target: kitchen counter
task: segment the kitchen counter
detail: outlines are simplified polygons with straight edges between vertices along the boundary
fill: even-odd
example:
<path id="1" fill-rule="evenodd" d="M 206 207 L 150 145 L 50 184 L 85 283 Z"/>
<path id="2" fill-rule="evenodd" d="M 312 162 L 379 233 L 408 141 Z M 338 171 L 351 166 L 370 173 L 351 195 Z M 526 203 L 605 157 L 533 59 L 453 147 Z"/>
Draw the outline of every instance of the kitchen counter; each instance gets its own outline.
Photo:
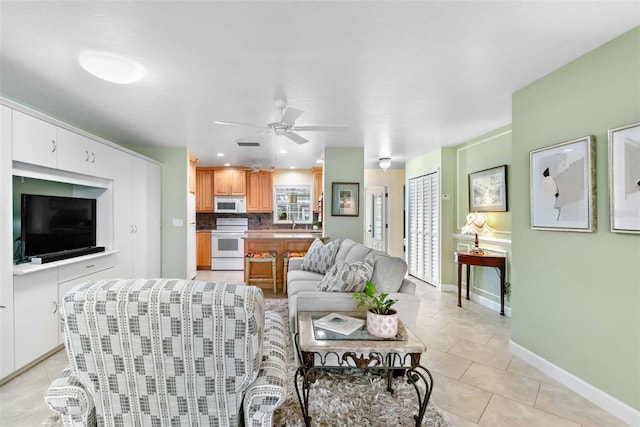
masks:
<path id="1" fill-rule="evenodd" d="M 257 239 L 261 240 L 268 239 L 312 239 L 319 238 L 323 240 L 322 233 L 301 232 L 292 233 L 288 232 L 263 232 L 265 231 L 257 233 L 257 232 L 245 234 L 244 239 Z"/>
<path id="2" fill-rule="evenodd" d="M 248 231 L 243 238 L 245 242 L 245 252 L 256 252 L 271 251 L 277 253 L 276 264 L 276 280 L 279 289 L 283 289 L 284 252 L 306 252 L 316 238 L 326 241 L 328 237 L 322 237 L 322 233 L 309 230 L 256 230 L 252 231 Z M 255 263 L 251 268 L 251 278 L 257 278 L 264 277 L 270 275 L 271 266 L 266 263 Z M 267 284 L 263 289 L 269 289 L 271 285 Z"/>

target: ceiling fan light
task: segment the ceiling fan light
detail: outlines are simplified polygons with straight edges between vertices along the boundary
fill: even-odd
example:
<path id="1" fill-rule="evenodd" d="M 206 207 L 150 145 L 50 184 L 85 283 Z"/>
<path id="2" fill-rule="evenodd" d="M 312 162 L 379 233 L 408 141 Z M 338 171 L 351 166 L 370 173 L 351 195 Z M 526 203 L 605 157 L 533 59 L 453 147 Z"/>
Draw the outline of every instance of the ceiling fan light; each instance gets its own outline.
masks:
<path id="1" fill-rule="evenodd" d="M 391 165 L 391 159 L 388 157 L 382 157 L 384 158 L 379 158 L 379 167 L 385 172 Z"/>
<path id="2" fill-rule="evenodd" d="M 79 62 L 83 69 L 95 76 L 99 78 L 113 83 L 122 84 L 129 84 L 140 80 L 145 76 L 146 71 L 142 65 L 134 61 L 115 54 L 107 52 L 87 51 L 79 55 Z"/>

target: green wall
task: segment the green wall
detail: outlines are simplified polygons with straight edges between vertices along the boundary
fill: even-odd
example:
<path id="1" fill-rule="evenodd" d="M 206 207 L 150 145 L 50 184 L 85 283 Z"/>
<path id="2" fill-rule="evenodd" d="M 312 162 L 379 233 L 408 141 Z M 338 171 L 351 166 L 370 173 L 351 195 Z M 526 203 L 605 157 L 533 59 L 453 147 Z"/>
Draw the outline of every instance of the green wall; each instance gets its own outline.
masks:
<path id="1" fill-rule="evenodd" d="M 640 120 L 640 26 L 513 94 L 513 153 L 510 198 L 513 216 L 512 307 L 512 341 L 634 408 L 640 411 L 640 235 L 611 233 L 609 224 L 608 157 L 607 130 Z M 593 233 L 530 230 L 529 151 L 587 135 L 594 135 L 596 142 L 597 200 L 597 231 Z"/>
<path id="2" fill-rule="evenodd" d="M 161 270 L 162 277 L 173 278 L 186 278 L 187 274 L 187 205 L 188 183 L 188 151 L 185 147 L 175 148 L 145 147 L 135 146 L 129 148 L 162 163 L 162 210 L 161 214 L 162 222 L 161 239 L 162 243 Z M 172 222 L 174 218 L 183 220 L 183 227 L 174 227 Z"/>
<path id="3" fill-rule="evenodd" d="M 454 147 L 456 159 L 456 200 L 455 221 L 453 232 L 459 234 L 465 224 L 466 216 L 469 212 L 469 195 L 468 174 L 503 165 L 507 165 L 507 188 L 508 212 L 486 212 L 487 222 L 494 230 L 479 237 L 479 246 L 484 249 L 492 250 L 507 255 L 507 273 L 506 281 L 509 282 L 510 261 L 511 257 L 511 210 L 510 195 L 512 144 L 511 126 L 509 125 L 487 133 Z M 494 269 L 479 267 L 473 267 L 472 285 L 471 292 L 499 304 L 500 300 L 500 280 Z M 466 250 L 473 245 L 472 236 L 466 234 L 464 238 L 454 238 L 454 250 Z M 505 306 L 509 306 L 509 295 L 505 299 Z"/>
<path id="4" fill-rule="evenodd" d="M 348 238 L 360 243 L 364 243 L 364 228 L 365 214 L 362 202 L 364 195 L 364 148 L 360 147 L 350 148 L 326 147 L 324 155 L 323 185 L 324 189 L 323 222 L 323 234 L 331 240 Z M 332 182 L 340 182 L 359 183 L 359 216 L 355 217 L 337 216 L 331 216 Z"/>

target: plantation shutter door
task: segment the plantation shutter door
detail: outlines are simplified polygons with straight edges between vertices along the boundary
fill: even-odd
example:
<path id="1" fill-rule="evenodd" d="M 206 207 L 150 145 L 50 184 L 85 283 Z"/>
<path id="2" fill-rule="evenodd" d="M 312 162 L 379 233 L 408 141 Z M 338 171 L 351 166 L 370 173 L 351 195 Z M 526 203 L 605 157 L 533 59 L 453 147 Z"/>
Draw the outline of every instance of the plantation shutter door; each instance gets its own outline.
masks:
<path id="1" fill-rule="evenodd" d="M 440 223 L 439 216 L 439 176 L 437 172 L 415 178 L 409 180 L 409 200 L 408 215 L 409 219 L 408 250 L 408 266 L 409 274 L 433 285 L 439 285 L 439 227 Z"/>

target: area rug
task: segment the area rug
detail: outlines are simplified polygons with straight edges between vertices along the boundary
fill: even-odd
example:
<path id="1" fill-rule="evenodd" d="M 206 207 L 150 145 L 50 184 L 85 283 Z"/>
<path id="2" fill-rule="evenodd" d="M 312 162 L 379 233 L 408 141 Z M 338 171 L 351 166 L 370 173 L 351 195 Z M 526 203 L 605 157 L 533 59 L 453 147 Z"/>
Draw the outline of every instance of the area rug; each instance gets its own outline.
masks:
<path id="1" fill-rule="evenodd" d="M 417 396 L 412 386 L 407 384 L 404 378 L 393 379 L 393 395 L 386 391 L 386 381 L 378 377 L 351 377 L 331 375 L 318 379 L 312 386 L 309 402 L 309 412 L 312 418 L 312 425 L 320 427 L 353 426 L 354 427 L 415 426 L 414 416 L 417 412 Z M 294 378 L 297 367 L 294 358 L 294 348 L 290 332 L 287 336 L 289 383 L 287 400 L 275 412 L 273 425 L 277 427 L 303 427 L 304 422 L 295 389 Z M 440 427 L 448 427 L 450 424 L 446 416 L 430 400 L 421 426 Z M 284 319 L 288 319 L 287 299 L 266 299 L 266 309 L 278 312 Z"/>

